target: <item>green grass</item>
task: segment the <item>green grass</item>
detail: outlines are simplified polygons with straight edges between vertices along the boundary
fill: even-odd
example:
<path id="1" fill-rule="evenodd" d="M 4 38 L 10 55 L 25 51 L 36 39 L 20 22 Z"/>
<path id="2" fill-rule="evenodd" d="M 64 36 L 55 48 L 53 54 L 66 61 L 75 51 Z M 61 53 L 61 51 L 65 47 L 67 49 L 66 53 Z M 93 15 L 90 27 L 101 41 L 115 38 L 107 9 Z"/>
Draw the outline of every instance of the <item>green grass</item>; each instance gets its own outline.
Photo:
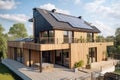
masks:
<path id="1" fill-rule="evenodd" d="M 4 65 L 1 63 L 0 64 L 0 80 L 22 80 L 22 79 L 10 70 L 8 69 L 10 68 L 8 68 Z"/>
<path id="2" fill-rule="evenodd" d="M 115 73 L 120 74 L 120 69 L 116 69 L 115 72 Z"/>

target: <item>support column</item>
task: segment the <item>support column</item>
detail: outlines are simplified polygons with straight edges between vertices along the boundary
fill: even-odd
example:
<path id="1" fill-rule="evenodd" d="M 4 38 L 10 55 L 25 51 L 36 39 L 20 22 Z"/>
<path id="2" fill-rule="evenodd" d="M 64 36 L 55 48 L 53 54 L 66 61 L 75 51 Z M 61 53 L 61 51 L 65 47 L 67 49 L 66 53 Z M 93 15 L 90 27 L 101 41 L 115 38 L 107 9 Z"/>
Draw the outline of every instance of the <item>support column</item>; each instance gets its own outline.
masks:
<path id="1" fill-rule="evenodd" d="M 72 54 L 73 55 L 71 50 L 72 46 L 71 45 L 73 44 L 69 44 L 69 67 L 70 69 L 73 68 L 73 65 L 72 58 L 73 60 L 72 56 L 73 58 Z"/>
<path id="2" fill-rule="evenodd" d="M 54 62 L 56 65 L 56 55 L 57 51 L 55 49 L 55 54 L 54 58 L 55 62 Z"/>
<path id="3" fill-rule="evenodd" d="M 64 55 L 63 48 L 62 50 L 61 56 L 62 58 L 62 64 L 64 67 L 64 57 L 63 59 Z"/>
<path id="4" fill-rule="evenodd" d="M 55 51 L 52 51 L 52 63 L 55 64 Z"/>
<path id="5" fill-rule="evenodd" d="M 31 50 L 29 48 L 29 67 L 31 67 Z"/>
<path id="6" fill-rule="evenodd" d="M 17 60 L 17 48 L 14 48 L 14 60 Z"/>
<path id="7" fill-rule="evenodd" d="M 22 64 L 22 48 L 20 48 L 20 61 Z"/>
<path id="8" fill-rule="evenodd" d="M 40 68 L 40 72 L 42 72 L 42 51 L 39 51 L 39 60 Z"/>

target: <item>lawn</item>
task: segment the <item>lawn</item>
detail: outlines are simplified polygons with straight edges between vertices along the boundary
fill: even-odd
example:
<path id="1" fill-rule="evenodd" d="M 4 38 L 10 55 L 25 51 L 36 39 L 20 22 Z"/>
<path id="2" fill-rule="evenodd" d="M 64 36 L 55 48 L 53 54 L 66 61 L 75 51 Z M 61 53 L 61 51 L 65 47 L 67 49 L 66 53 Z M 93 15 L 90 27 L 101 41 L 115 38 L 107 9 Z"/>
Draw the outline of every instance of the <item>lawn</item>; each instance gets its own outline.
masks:
<path id="1" fill-rule="evenodd" d="M 10 70 L 8 69 L 10 68 L 8 68 L 4 65 L 1 63 L 0 64 L 0 80 L 22 80 L 22 79 Z"/>
<path id="2" fill-rule="evenodd" d="M 115 72 L 116 73 L 120 74 L 120 69 L 116 69 Z"/>

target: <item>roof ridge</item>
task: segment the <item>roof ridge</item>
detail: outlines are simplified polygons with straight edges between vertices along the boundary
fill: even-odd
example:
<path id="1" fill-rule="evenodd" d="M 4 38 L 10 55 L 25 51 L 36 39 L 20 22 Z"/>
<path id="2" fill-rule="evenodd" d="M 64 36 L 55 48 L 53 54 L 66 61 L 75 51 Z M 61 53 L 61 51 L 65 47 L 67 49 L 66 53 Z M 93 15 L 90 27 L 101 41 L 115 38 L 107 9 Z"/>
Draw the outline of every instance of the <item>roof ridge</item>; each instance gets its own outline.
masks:
<path id="1" fill-rule="evenodd" d="M 74 17 L 79 19 L 81 18 L 71 15 L 58 12 L 53 12 L 49 10 L 40 8 L 34 8 L 32 9 L 37 9 L 44 10 L 48 12 L 59 14 L 61 14 L 67 16 Z"/>

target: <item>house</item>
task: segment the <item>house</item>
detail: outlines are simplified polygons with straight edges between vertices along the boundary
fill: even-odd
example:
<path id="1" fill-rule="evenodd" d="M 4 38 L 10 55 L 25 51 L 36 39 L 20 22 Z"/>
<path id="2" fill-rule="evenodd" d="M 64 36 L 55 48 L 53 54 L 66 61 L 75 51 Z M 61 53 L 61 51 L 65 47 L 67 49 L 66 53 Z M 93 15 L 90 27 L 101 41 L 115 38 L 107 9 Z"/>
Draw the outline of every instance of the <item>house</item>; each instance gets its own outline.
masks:
<path id="1" fill-rule="evenodd" d="M 84 65 L 86 65 L 89 57 L 90 61 L 90 63 L 98 62 L 103 60 L 106 58 L 107 46 L 112 46 L 113 44 L 113 42 L 100 42 L 97 38 L 97 37 L 100 32 L 95 26 L 93 26 L 84 20 L 83 19 L 81 16 L 77 17 L 60 13 L 57 13 L 54 8 L 52 11 L 48 11 L 43 9 L 38 8 L 34 8 L 33 11 L 33 18 L 28 21 L 33 22 L 33 30 L 34 40 L 25 39 L 12 41 L 8 41 L 8 58 L 18 61 L 22 63 L 27 66 L 31 66 L 35 64 L 35 63 L 39 63 L 40 65 L 40 71 L 42 71 L 42 63 L 48 63 L 55 64 L 63 66 L 70 68 L 74 68 L 74 64 L 79 61 L 82 60 L 84 61 Z"/>

